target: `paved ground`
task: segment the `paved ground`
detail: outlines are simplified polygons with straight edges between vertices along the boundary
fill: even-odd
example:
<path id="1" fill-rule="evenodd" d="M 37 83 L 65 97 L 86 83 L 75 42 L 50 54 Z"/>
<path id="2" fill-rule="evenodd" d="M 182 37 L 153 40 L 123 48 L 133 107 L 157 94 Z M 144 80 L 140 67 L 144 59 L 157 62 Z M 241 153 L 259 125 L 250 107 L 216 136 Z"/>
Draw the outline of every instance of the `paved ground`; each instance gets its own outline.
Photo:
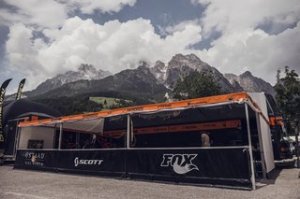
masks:
<path id="1" fill-rule="evenodd" d="M 255 191 L 249 191 L 225 189 L 217 188 L 167 184 L 127 180 L 112 179 L 99 177 L 85 176 L 56 173 L 19 170 L 15 170 L 10 166 L 2 166 L 0 169 L 0 198 L 11 199 L 20 199 L 18 198 L 33 199 L 64 198 L 78 198 L 82 199 L 93 198 L 131 199 L 150 198 L 156 199 L 159 198 L 181 199 L 198 198 L 220 198 L 224 199 L 245 198 L 296 199 L 300 199 L 300 186 L 299 169 L 286 169 L 279 172 L 276 179 L 266 181 L 262 183 L 258 183 L 258 189 Z"/>

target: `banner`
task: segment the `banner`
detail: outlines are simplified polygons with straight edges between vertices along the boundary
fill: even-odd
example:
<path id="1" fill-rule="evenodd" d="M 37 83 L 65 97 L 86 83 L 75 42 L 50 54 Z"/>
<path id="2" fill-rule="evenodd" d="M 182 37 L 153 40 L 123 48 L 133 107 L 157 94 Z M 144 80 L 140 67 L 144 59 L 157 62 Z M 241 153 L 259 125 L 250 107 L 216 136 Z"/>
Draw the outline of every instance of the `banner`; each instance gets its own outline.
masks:
<path id="1" fill-rule="evenodd" d="M 8 85 L 12 79 L 6 79 L 8 80 L 4 81 L 0 89 L 0 143 L 3 142 L 4 142 L 4 137 L 3 130 L 4 126 L 3 117 L 3 112 L 4 100 L 6 89 Z"/>
<path id="2" fill-rule="evenodd" d="M 22 91 L 23 88 L 25 84 L 26 80 L 25 78 L 21 80 L 19 84 L 18 91 L 17 90 L 16 100 L 17 100 L 21 99 Z"/>
<path id="3" fill-rule="evenodd" d="M 79 150 L 70 151 L 68 150 L 18 150 L 15 164 L 15 168 L 19 168 L 39 170 L 52 170 L 69 171 L 85 173 L 96 173 L 104 175 L 124 176 L 126 168 L 125 167 L 126 159 L 125 150 L 85 150 L 87 151 Z"/>
<path id="4" fill-rule="evenodd" d="M 163 181 L 167 181 L 182 182 L 200 184 L 226 185 L 237 186 L 250 186 L 250 173 L 249 166 L 248 151 L 242 148 L 222 149 L 212 149 L 171 149 L 149 150 L 133 150 L 128 152 L 127 159 L 127 173 L 130 178 L 140 178 Z"/>
<path id="5" fill-rule="evenodd" d="M 20 168 L 38 170 L 56 170 L 57 166 L 58 152 L 56 151 L 27 150 L 21 150 L 23 151 L 18 150 L 17 153 L 17 157 L 15 163 L 15 168 Z"/>
<path id="6" fill-rule="evenodd" d="M 240 148 L 220 149 L 183 149 L 142 149 L 126 150 L 127 149 L 98 150 L 18 150 L 15 164 L 15 168 L 20 168 L 46 170 L 57 170 L 69 172 L 115 176 L 161 181 L 201 184 L 220 185 L 244 187 L 251 187 L 251 183 L 250 178 L 251 174 L 250 169 L 249 152 L 246 148 L 238 147 Z"/>

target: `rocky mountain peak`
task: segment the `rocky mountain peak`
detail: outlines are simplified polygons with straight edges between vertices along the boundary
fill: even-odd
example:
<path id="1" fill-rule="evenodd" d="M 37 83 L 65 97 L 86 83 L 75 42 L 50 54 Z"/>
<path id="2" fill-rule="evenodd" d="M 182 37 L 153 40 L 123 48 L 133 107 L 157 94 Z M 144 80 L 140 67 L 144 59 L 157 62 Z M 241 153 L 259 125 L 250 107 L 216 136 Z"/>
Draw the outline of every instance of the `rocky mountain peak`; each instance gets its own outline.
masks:
<path id="1" fill-rule="evenodd" d="M 164 84 L 169 88 L 173 89 L 179 79 L 182 79 L 194 71 L 202 72 L 206 72 L 209 71 L 212 75 L 216 82 L 218 82 L 222 90 L 226 92 L 232 92 L 236 91 L 227 79 L 215 68 L 204 62 L 194 54 L 183 55 L 181 54 L 176 54 L 176 55 L 172 57 L 166 68 Z"/>
<path id="2" fill-rule="evenodd" d="M 165 67 L 165 63 L 161 62 L 163 61 L 157 60 L 159 61 L 155 61 L 157 62 L 155 63 L 153 68 L 156 70 L 160 70 L 160 71 L 165 69 L 166 65 Z"/>
<path id="3" fill-rule="evenodd" d="M 139 96 L 146 90 L 148 91 L 147 97 L 156 96 L 163 96 L 168 92 L 174 88 L 177 82 L 187 76 L 192 72 L 196 71 L 201 72 L 209 72 L 221 88 L 222 92 L 236 92 L 244 90 L 250 92 L 266 92 L 274 95 L 275 91 L 271 85 L 263 80 L 252 75 L 251 72 L 247 71 L 240 75 L 230 74 L 226 74 L 224 75 L 216 69 L 203 61 L 194 54 L 183 55 L 181 54 L 177 54 L 166 64 L 161 61 L 156 61 L 152 68 L 146 61 L 141 61 L 136 69 L 130 69 L 124 70 L 114 75 L 106 71 L 100 70 L 93 66 L 94 65 L 84 64 L 80 65 L 76 71 L 69 71 L 58 75 L 42 83 L 34 90 L 26 93 L 26 95 L 30 97 L 39 96 L 48 96 L 51 92 L 53 97 L 60 95 L 62 96 L 67 95 L 71 96 L 79 93 L 88 92 L 95 92 L 112 91 L 121 93 L 126 92 Z"/>
<path id="4" fill-rule="evenodd" d="M 176 54 L 176 55 L 172 57 L 172 58 L 168 64 L 168 68 L 181 68 L 185 66 L 189 66 L 189 68 L 191 68 L 195 70 L 210 69 L 210 66 L 206 63 L 200 60 L 197 56 L 193 54 L 185 55 L 180 54 Z"/>
<path id="5" fill-rule="evenodd" d="M 185 57 L 189 59 L 190 60 L 197 62 L 202 62 L 202 61 L 199 57 L 192 53 L 185 56 Z"/>
<path id="6" fill-rule="evenodd" d="M 81 64 L 78 69 L 78 71 L 81 71 L 85 73 L 90 72 L 96 72 L 97 71 L 95 67 L 93 65 L 87 64 Z"/>
<path id="7" fill-rule="evenodd" d="M 68 71 L 62 74 L 58 74 L 58 75 L 52 78 L 48 79 L 40 84 L 35 90 L 28 92 L 30 96 L 33 96 L 42 94 L 68 83 L 73 82 L 80 80 L 99 80 L 111 75 L 111 73 L 107 71 L 99 70 L 101 69 L 97 70 L 93 65 L 87 64 L 81 64 L 76 71 Z"/>
<path id="8" fill-rule="evenodd" d="M 141 61 L 138 66 L 137 69 L 143 70 L 147 69 L 147 71 L 150 67 L 150 65 L 145 61 Z"/>
<path id="9" fill-rule="evenodd" d="M 239 76 L 244 77 L 253 77 L 252 73 L 249 71 L 247 71 L 243 73 Z"/>
<path id="10" fill-rule="evenodd" d="M 156 61 L 156 62 L 152 68 L 150 68 L 152 74 L 153 74 L 160 84 L 164 84 L 165 80 L 166 80 L 166 76 L 167 66 L 161 61 Z"/>
<path id="11" fill-rule="evenodd" d="M 227 78 L 229 82 L 233 85 L 237 86 L 239 85 L 244 91 L 249 92 L 264 92 L 272 95 L 275 96 L 275 91 L 271 84 L 267 82 L 260 78 L 253 76 L 253 74 L 249 71 L 247 71 L 239 75 L 229 74 L 224 74 L 225 78 Z"/>

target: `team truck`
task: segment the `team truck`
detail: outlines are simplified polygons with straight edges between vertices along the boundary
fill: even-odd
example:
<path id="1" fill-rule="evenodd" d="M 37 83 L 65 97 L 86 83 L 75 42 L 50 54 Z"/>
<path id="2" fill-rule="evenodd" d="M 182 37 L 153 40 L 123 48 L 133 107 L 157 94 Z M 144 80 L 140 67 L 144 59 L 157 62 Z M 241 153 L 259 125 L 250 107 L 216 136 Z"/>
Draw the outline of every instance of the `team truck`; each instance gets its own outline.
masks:
<path id="1" fill-rule="evenodd" d="M 274 155 L 275 165 L 279 167 L 287 167 L 294 166 L 295 162 L 295 159 L 293 159 L 293 154 L 291 146 L 288 140 L 288 135 L 287 131 L 285 127 L 285 123 L 281 113 L 278 108 L 274 99 L 273 96 L 269 95 L 270 94 L 265 94 L 268 110 L 268 112 L 270 127 L 272 138 L 273 151 Z"/>

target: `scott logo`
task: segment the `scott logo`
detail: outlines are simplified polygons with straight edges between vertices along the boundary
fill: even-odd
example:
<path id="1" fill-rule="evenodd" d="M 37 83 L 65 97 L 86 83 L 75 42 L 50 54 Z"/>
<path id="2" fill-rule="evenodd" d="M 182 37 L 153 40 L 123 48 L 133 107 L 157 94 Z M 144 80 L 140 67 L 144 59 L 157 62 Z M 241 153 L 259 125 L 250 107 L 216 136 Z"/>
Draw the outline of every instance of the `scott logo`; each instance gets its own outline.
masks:
<path id="1" fill-rule="evenodd" d="M 175 173 L 180 174 L 185 174 L 193 170 L 199 170 L 197 166 L 191 162 L 197 157 L 197 154 L 163 154 L 163 159 L 161 163 L 161 167 L 165 167 L 172 166 Z"/>
<path id="2" fill-rule="evenodd" d="M 79 159 L 77 156 L 74 160 L 74 166 L 76 167 L 80 165 L 102 165 L 100 164 L 104 161 L 102 160 L 91 160 Z"/>

